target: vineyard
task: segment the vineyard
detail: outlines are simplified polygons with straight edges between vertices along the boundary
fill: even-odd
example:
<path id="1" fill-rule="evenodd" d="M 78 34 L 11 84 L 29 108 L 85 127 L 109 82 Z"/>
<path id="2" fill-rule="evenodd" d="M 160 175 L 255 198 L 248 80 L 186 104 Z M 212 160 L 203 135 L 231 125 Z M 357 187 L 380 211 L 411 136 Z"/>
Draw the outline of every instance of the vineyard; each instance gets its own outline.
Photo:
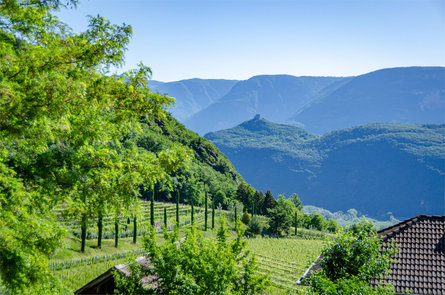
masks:
<path id="1" fill-rule="evenodd" d="M 126 262 L 128 255 L 136 256 L 144 253 L 140 247 L 142 239 L 138 239 L 137 245 L 132 243 L 133 230 L 132 219 L 128 217 L 119 218 L 120 227 L 119 234 L 121 241 L 118 248 L 114 248 L 114 216 L 105 216 L 103 232 L 104 239 L 102 249 L 96 249 L 97 227 L 96 221 L 92 220 L 88 226 L 86 253 L 80 254 L 79 249 L 80 226 L 78 221 L 72 220 L 63 220 L 60 209 L 60 221 L 68 231 L 69 237 L 64 249 L 57 252 L 51 261 L 50 266 L 54 273 L 69 290 L 74 291 L 100 275 L 115 265 Z M 272 282 L 269 293 L 274 294 L 284 294 L 297 292 L 299 288 L 295 283 L 304 271 L 310 261 L 320 252 L 325 234 L 317 231 L 299 229 L 298 237 L 282 238 L 248 238 L 247 249 L 256 255 L 256 260 L 259 266 L 258 272 L 268 274 Z M 157 230 L 161 232 L 161 225 L 164 221 L 164 208 L 167 213 L 167 228 L 171 229 L 176 222 L 176 205 L 171 203 L 164 203 L 156 202 L 154 208 L 154 218 Z M 149 226 L 150 222 L 150 202 L 142 202 L 142 212 L 138 221 L 138 236 L 142 236 Z M 191 206 L 180 205 L 179 211 L 180 229 L 190 228 L 191 220 Z M 196 207 L 194 211 L 194 219 L 198 229 L 204 229 L 204 208 Z M 233 225 L 231 221 L 232 213 L 224 210 L 215 210 L 215 227 L 217 227 L 219 217 L 226 215 L 229 227 Z M 211 230 L 212 212 L 209 208 L 208 213 L 208 228 L 206 232 L 202 231 L 203 235 L 210 238 L 215 238 L 217 232 Z M 160 233 L 158 239 L 163 239 Z"/>

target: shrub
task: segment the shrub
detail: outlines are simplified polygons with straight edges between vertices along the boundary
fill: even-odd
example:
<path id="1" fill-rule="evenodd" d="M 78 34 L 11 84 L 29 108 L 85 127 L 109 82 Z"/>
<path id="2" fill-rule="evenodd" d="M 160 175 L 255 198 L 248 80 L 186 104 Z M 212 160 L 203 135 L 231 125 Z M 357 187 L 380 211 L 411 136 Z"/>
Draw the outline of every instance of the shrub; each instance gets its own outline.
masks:
<path id="1" fill-rule="evenodd" d="M 132 271 L 130 277 L 116 274 L 119 278 L 118 292 L 122 294 L 128 294 L 133 290 L 137 290 L 138 294 L 254 294 L 263 293 L 265 288 L 269 283 L 268 277 L 256 273 L 258 268 L 255 262 L 255 257 L 251 256 L 249 252 L 244 250 L 246 242 L 242 237 L 244 233 L 238 220 L 235 226 L 237 235 L 235 239 L 230 240 L 223 220 L 218 231 L 216 242 L 206 239 L 196 231 L 194 225 L 186 234 L 185 238 L 180 240 L 177 228 L 171 234 L 164 230 L 164 243 L 158 244 L 154 228 L 150 230 L 149 234 L 144 240 L 144 246 L 147 253 L 147 260 L 152 264 L 150 268 L 144 267 L 140 270 Z M 153 281 L 142 288 L 134 283 L 139 281 L 145 276 L 152 276 Z"/>
<path id="2" fill-rule="evenodd" d="M 395 245 L 391 244 L 382 249 L 382 241 L 374 231 L 368 231 L 369 227 L 367 223 L 363 222 L 357 227 L 357 232 L 347 231 L 343 231 L 333 240 L 327 243 L 322 251 L 321 258 L 318 263 L 321 269 L 310 276 L 309 281 L 311 287 L 311 291 L 320 294 L 332 295 L 337 294 L 394 294 L 394 288 L 390 285 L 378 280 L 388 273 L 389 267 L 392 262 L 392 256 L 396 251 Z M 372 281 L 377 282 L 372 287 Z"/>

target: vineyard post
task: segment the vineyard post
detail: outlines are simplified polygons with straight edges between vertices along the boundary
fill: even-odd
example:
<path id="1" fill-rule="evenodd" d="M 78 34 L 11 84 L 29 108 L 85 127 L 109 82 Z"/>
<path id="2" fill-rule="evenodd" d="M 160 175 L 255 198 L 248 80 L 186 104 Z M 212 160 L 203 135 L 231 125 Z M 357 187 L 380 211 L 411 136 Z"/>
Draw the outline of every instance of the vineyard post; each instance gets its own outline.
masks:
<path id="1" fill-rule="evenodd" d="M 168 208 L 164 207 L 164 220 L 165 230 L 167 227 L 167 209 Z"/>

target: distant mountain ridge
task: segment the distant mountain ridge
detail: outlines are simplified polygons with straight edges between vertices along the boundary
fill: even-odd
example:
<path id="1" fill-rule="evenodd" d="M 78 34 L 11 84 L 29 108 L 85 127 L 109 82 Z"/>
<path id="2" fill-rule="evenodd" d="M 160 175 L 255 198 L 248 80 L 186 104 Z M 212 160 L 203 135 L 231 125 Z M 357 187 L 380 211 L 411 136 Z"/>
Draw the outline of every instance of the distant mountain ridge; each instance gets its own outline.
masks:
<path id="1" fill-rule="evenodd" d="M 288 196 L 294 192 L 298 193 L 304 204 L 322 207 L 331 211 L 344 211 L 354 207 L 361 214 L 365 214 L 378 219 L 386 219 L 389 211 L 399 220 L 420 214 L 443 214 L 444 205 L 445 153 L 445 125 L 423 124 L 371 124 L 334 131 L 321 136 L 312 134 L 298 127 L 270 122 L 260 118 L 255 118 L 230 129 L 210 133 L 204 136 L 217 146 L 230 160 L 246 181 L 261 190 L 271 189 L 274 194 L 282 193 Z"/>
<path id="2" fill-rule="evenodd" d="M 406 68 L 398 68 L 384 69 L 355 77 L 341 86 L 314 99 L 304 108 L 297 111 L 288 121 L 296 123 L 312 132 L 320 134 L 339 129 L 371 123 L 393 122 L 402 123 L 428 123 L 441 124 L 445 123 L 445 67 L 408 67 Z"/>
<path id="3" fill-rule="evenodd" d="M 338 83 L 346 78 L 330 77 L 298 77 L 287 75 L 259 75 L 244 81 L 240 81 L 233 86 L 230 91 L 221 98 L 184 121 L 186 127 L 200 134 L 204 134 L 208 132 L 232 127 L 259 113 L 273 121 L 282 122 L 294 114 L 299 109 L 310 102 L 320 91 L 333 84 Z"/>
<path id="4" fill-rule="evenodd" d="M 236 80 L 214 79 L 190 79 L 172 82 L 163 82 L 151 80 L 148 84 L 152 91 L 158 92 L 162 94 L 167 94 L 172 97 L 176 97 L 175 105 L 174 105 L 168 109 L 176 119 L 182 122 L 190 116 L 205 108 L 226 94 L 238 81 Z"/>

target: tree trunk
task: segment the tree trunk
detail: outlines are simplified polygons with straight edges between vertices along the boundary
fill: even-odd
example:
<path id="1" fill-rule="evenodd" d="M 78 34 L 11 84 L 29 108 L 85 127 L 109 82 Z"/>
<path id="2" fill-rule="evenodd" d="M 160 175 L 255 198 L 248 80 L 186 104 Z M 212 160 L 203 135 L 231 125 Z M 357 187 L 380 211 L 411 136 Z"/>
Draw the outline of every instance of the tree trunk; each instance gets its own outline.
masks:
<path id="1" fill-rule="evenodd" d="M 167 227 L 167 208 L 164 208 L 164 220 L 165 230 Z"/>
<path id="2" fill-rule="evenodd" d="M 86 241 L 87 223 L 87 219 L 85 214 L 82 215 L 81 224 L 81 252 L 85 252 Z"/>
<path id="3" fill-rule="evenodd" d="M 205 194 L 205 220 L 204 231 L 207 231 L 207 227 L 208 215 L 207 217 L 208 213 L 208 209 L 207 206 L 208 208 L 207 192 Z"/>
<path id="4" fill-rule="evenodd" d="M 134 216 L 133 225 L 134 225 L 133 234 L 133 243 L 136 244 L 137 238 L 137 218 L 138 217 Z"/>
<path id="5" fill-rule="evenodd" d="M 295 235 L 297 235 L 297 224 L 298 226 L 297 221 L 297 211 L 295 211 L 294 223 L 295 227 Z"/>
<path id="6" fill-rule="evenodd" d="M 119 239 L 119 225 L 118 220 L 116 217 L 115 224 L 115 245 L 116 249 L 118 247 Z"/>
<path id="7" fill-rule="evenodd" d="M 99 214 L 98 223 L 98 240 L 97 247 L 100 248 L 101 248 L 102 241 L 103 225 L 103 217 L 101 213 Z"/>

